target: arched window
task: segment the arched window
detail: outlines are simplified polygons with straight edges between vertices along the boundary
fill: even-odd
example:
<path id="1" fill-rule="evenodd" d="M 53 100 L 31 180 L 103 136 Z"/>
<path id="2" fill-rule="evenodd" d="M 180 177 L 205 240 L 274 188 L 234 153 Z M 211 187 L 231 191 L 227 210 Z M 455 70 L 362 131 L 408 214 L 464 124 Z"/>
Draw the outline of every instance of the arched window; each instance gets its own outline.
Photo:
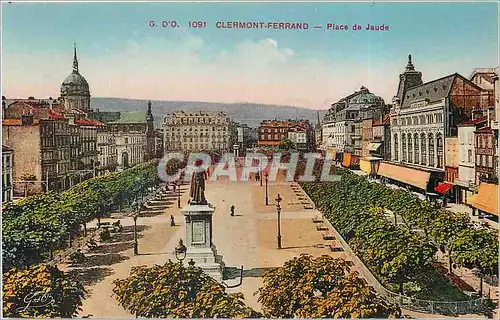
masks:
<path id="1" fill-rule="evenodd" d="M 437 165 L 440 169 L 441 168 L 444 166 L 444 151 L 443 138 L 441 133 L 438 133 L 436 138 L 437 142 Z"/>
<path id="2" fill-rule="evenodd" d="M 420 156 L 419 149 L 420 145 L 419 138 L 417 133 L 415 133 L 414 136 L 414 155 L 415 155 L 414 159 L 414 163 L 419 164 L 420 162 Z"/>
<path id="3" fill-rule="evenodd" d="M 428 165 L 433 167 L 435 166 L 434 155 L 434 137 L 432 133 L 431 132 L 428 136 L 429 142 L 429 161 Z"/>
<path id="4" fill-rule="evenodd" d="M 420 137 L 420 143 L 421 159 L 420 163 L 423 165 L 427 165 L 427 151 L 426 138 L 425 134 L 422 133 Z"/>
<path id="5" fill-rule="evenodd" d="M 408 134 L 407 136 L 408 144 L 408 162 L 411 163 L 413 162 L 413 147 L 412 134 Z"/>
<path id="6" fill-rule="evenodd" d="M 399 144 L 398 138 L 398 134 L 394 134 L 394 157 L 395 161 L 396 161 L 400 160 L 398 158 L 399 154 L 398 150 Z"/>
<path id="7" fill-rule="evenodd" d="M 474 161 L 473 160 L 472 150 L 468 150 L 467 161 L 468 162 L 470 163 Z"/>
<path id="8" fill-rule="evenodd" d="M 402 136 L 402 160 L 403 162 L 407 162 L 407 158 L 406 141 L 406 134 L 403 133 Z"/>

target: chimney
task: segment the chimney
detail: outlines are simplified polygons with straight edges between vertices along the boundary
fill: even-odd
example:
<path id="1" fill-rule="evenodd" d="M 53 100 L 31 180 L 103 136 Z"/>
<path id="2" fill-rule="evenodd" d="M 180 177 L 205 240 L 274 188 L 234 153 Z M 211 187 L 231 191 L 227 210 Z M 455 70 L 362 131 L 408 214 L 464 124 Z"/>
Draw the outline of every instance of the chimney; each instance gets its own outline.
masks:
<path id="1" fill-rule="evenodd" d="M 26 115 L 28 114 L 23 114 L 21 117 L 22 121 L 22 125 L 25 126 L 29 126 L 33 125 L 33 116 L 32 114 Z"/>
<path id="2" fill-rule="evenodd" d="M 53 101 L 52 97 L 49 97 L 49 107 L 52 112 L 53 109 Z"/>

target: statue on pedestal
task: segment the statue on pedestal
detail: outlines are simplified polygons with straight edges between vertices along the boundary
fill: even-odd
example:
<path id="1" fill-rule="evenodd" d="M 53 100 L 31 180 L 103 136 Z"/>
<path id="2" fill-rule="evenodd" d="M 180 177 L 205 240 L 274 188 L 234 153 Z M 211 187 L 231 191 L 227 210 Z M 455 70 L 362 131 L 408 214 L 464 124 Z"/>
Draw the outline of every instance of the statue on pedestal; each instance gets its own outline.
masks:
<path id="1" fill-rule="evenodd" d="M 191 179 L 190 198 L 189 204 L 193 205 L 206 205 L 207 203 L 204 192 L 205 190 L 205 180 L 207 179 L 207 175 L 206 171 L 201 171 L 203 172 L 198 172 L 194 173 Z"/>

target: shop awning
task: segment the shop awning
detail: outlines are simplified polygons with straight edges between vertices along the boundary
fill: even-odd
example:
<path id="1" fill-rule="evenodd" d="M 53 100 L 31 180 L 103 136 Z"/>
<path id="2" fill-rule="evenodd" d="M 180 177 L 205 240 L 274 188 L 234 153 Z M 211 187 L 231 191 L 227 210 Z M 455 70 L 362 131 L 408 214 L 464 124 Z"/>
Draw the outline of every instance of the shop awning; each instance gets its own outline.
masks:
<path id="1" fill-rule="evenodd" d="M 352 155 L 351 158 L 351 166 L 358 165 L 359 165 L 360 161 L 360 157 L 356 155 Z"/>
<path id="2" fill-rule="evenodd" d="M 371 151 L 377 151 L 380 147 L 382 143 L 380 142 L 372 142 L 374 143 L 369 143 L 368 146 L 368 150 Z"/>
<path id="3" fill-rule="evenodd" d="M 478 194 L 473 194 L 475 195 L 468 196 L 466 200 L 466 203 L 470 205 L 474 205 L 476 201 L 477 195 Z"/>
<path id="4" fill-rule="evenodd" d="M 378 169 L 378 174 L 385 177 L 411 185 L 419 188 L 425 190 L 427 189 L 427 185 L 429 181 L 431 173 L 427 171 L 424 171 L 416 169 L 397 165 L 385 162 L 381 162 Z"/>
<path id="5" fill-rule="evenodd" d="M 434 190 L 439 193 L 443 195 L 447 193 L 449 190 L 453 188 L 453 184 L 448 183 L 444 182 L 445 183 L 441 183 L 437 186 L 436 186 Z"/>
<path id="6" fill-rule="evenodd" d="M 478 194 L 474 204 L 472 206 L 487 213 L 498 216 L 498 185 L 494 184 L 487 183 L 481 182 L 479 188 Z"/>
<path id="7" fill-rule="evenodd" d="M 367 160 L 361 159 L 360 162 L 360 169 L 365 172 L 370 173 L 371 173 L 371 162 Z"/>
<path id="8" fill-rule="evenodd" d="M 351 154 L 349 153 L 345 153 L 343 154 L 343 158 L 342 165 L 345 167 L 349 167 L 351 164 Z"/>

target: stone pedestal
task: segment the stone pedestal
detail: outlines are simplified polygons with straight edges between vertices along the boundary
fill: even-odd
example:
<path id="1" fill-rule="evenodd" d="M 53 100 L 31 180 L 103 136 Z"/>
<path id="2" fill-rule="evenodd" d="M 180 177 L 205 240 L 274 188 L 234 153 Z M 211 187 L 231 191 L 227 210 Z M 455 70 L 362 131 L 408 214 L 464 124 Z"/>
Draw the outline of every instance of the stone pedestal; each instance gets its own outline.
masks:
<path id="1" fill-rule="evenodd" d="M 217 255 L 216 248 L 212 241 L 212 214 L 216 209 L 209 204 L 203 205 L 193 204 L 189 204 L 180 211 L 185 216 L 186 222 L 186 244 L 187 250 L 184 262 L 186 265 L 191 259 L 195 262 L 195 266 L 202 268 L 204 272 L 210 275 L 218 282 L 222 281 L 222 278 L 224 266 L 222 261 L 222 257 Z"/>

